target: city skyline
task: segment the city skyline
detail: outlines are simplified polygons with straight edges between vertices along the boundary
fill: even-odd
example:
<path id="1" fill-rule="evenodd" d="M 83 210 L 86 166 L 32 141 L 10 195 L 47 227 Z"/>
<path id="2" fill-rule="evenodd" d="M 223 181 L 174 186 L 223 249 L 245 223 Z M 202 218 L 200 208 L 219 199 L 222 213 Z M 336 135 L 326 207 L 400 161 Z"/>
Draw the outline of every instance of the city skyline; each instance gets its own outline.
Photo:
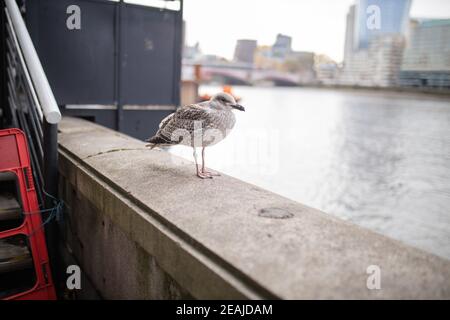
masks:
<path id="1" fill-rule="evenodd" d="M 198 41 L 203 52 L 209 54 L 215 54 L 229 59 L 233 58 L 235 46 L 238 39 L 253 39 L 258 41 L 258 45 L 272 45 L 278 33 L 287 34 L 293 38 L 292 49 L 299 51 L 309 51 L 327 55 L 338 62 L 342 62 L 344 53 L 346 18 L 348 10 L 355 0 L 348 0 L 332 1 L 328 0 L 316 1 L 301 1 L 295 2 L 291 0 L 269 1 L 259 1 L 258 14 L 252 17 L 251 23 L 246 22 L 248 12 L 253 11 L 256 2 L 251 0 L 237 4 L 237 0 L 231 0 L 226 2 L 198 0 L 194 1 L 186 0 L 184 4 L 184 18 L 186 22 L 186 43 L 191 45 Z M 412 0 L 410 18 L 448 18 L 450 10 L 450 1 L 440 0 Z M 272 16 L 271 22 L 267 23 L 266 15 L 269 11 Z M 212 14 L 205 15 L 201 12 L 215 12 Z M 205 28 L 205 24 L 212 27 Z"/>

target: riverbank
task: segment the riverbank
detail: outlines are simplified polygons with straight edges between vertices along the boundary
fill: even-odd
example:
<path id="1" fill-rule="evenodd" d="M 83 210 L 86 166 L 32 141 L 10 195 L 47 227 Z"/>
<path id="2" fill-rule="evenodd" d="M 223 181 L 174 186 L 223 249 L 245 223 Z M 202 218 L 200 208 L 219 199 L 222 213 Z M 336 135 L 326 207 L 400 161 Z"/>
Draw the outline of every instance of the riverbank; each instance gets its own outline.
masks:
<path id="1" fill-rule="evenodd" d="M 296 86 L 291 86 L 279 87 L 282 88 L 309 88 L 331 90 L 337 90 L 355 92 L 373 92 L 389 94 L 392 93 L 400 93 L 414 94 L 419 96 L 424 95 L 430 97 L 438 97 L 448 99 L 450 99 L 450 89 L 435 89 L 423 87 L 412 88 L 410 87 L 372 87 L 360 86 L 338 85 L 329 85 L 307 84 Z M 231 87 L 248 87 L 263 88 L 267 88 L 278 87 L 276 86 L 261 86 L 255 85 L 251 86 L 243 85 L 234 85 Z M 203 86 L 219 86 L 222 84 L 214 83 L 202 83 Z"/>

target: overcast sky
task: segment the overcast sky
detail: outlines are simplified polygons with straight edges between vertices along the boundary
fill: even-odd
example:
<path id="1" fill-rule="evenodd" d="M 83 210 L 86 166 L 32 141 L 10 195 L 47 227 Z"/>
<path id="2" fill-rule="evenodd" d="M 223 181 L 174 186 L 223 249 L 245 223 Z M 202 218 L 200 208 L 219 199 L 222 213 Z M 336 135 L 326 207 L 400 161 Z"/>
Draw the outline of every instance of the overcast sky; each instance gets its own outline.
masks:
<path id="1" fill-rule="evenodd" d="M 186 22 L 186 39 L 188 44 L 193 44 L 199 40 L 203 53 L 217 54 L 228 58 L 232 58 L 236 41 L 243 38 L 256 39 L 259 44 L 273 45 L 277 32 L 293 36 L 293 50 L 311 51 L 326 54 L 337 61 L 341 61 L 343 56 L 346 16 L 349 7 L 355 0 L 194 0 L 184 0 L 184 18 Z M 410 17 L 431 18 L 450 18 L 450 0 L 413 0 Z"/>

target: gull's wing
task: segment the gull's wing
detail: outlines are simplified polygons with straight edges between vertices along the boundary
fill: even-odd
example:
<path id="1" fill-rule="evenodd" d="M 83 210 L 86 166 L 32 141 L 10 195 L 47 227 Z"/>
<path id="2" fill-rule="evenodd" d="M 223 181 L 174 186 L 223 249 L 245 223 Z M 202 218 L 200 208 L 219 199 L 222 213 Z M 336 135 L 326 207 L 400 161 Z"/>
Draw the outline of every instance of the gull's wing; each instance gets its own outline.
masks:
<path id="1" fill-rule="evenodd" d="M 160 128 L 157 134 L 164 137 L 168 139 L 173 135 L 176 130 L 185 130 L 190 133 L 194 133 L 194 130 L 200 129 L 204 129 L 210 126 L 211 120 L 211 116 L 212 110 L 209 108 L 199 104 L 192 104 L 180 108 L 174 113 L 165 118 L 161 123 Z"/>
<path id="2" fill-rule="evenodd" d="M 174 115 L 176 113 L 172 113 L 170 114 L 161 121 L 159 125 L 159 129 L 160 129 L 164 128 Z"/>

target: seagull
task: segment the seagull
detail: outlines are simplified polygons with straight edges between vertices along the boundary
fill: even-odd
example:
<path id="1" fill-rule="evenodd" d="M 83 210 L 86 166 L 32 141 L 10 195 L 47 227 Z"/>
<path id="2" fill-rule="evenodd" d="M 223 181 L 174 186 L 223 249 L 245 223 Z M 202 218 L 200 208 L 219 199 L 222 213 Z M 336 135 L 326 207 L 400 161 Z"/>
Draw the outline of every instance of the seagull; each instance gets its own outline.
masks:
<path id="1" fill-rule="evenodd" d="M 205 170 L 205 148 L 221 141 L 228 135 L 235 124 L 236 119 L 233 110 L 245 111 L 244 107 L 236 102 L 234 97 L 227 93 L 222 92 L 216 94 L 208 101 L 189 105 L 178 108 L 175 112 L 163 119 L 159 125 L 159 129 L 155 135 L 145 141 L 150 143 L 146 145 L 152 149 L 157 146 L 183 145 L 192 147 L 196 170 L 196 175 L 203 179 L 210 178 L 221 174 L 210 172 Z M 200 169 L 197 159 L 196 147 L 202 147 L 202 164 Z"/>

